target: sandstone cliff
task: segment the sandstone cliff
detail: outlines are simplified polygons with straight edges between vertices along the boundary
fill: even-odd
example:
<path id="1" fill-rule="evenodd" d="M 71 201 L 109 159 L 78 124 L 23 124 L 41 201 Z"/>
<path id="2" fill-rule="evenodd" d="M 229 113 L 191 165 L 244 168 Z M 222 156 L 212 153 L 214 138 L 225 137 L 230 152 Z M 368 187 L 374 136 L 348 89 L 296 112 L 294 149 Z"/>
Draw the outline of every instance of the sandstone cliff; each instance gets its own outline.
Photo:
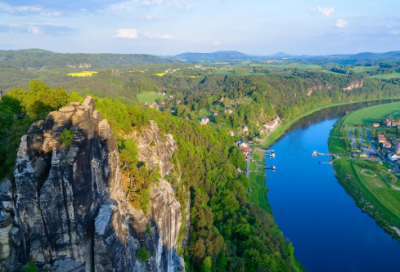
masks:
<path id="1" fill-rule="evenodd" d="M 177 239 L 182 220 L 179 202 L 174 198 L 174 189 L 162 178 L 158 187 L 153 184 L 150 203 L 151 211 L 147 217 L 140 211 L 133 209 L 127 202 L 122 184 L 118 149 L 109 125 L 95 109 L 94 99 L 88 96 L 83 103 L 71 103 L 69 106 L 49 114 L 46 120 L 32 124 L 26 135 L 22 137 L 14 173 L 14 182 L 7 181 L 0 188 L 1 207 L 6 215 L 11 217 L 13 226 L 10 232 L 11 248 L 10 256 L 1 265 L 7 270 L 20 271 L 29 260 L 34 261 L 38 267 L 48 271 L 176 271 L 183 266 L 183 261 L 176 255 Z M 158 146 L 167 147 L 168 151 L 157 150 L 159 156 L 150 156 L 161 164 L 162 174 L 169 173 L 172 166 L 169 161 L 177 148 L 171 135 L 162 139 L 158 128 L 151 124 L 153 136 L 158 140 Z M 66 129 L 72 129 L 73 133 L 72 143 L 67 147 L 61 140 L 61 134 Z M 151 256 L 143 264 L 135 255 L 142 246 L 146 248 Z M 151 235 L 145 230 L 149 221 L 151 228 Z M 139 152 L 139 160 L 144 160 L 143 152 Z"/>
<path id="2" fill-rule="evenodd" d="M 344 91 L 348 91 L 352 90 L 356 88 L 360 88 L 363 87 L 363 80 L 357 81 L 359 80 L 357 80 L 350 82 L 350 84 L 345 88 L 343 88 Z"/>

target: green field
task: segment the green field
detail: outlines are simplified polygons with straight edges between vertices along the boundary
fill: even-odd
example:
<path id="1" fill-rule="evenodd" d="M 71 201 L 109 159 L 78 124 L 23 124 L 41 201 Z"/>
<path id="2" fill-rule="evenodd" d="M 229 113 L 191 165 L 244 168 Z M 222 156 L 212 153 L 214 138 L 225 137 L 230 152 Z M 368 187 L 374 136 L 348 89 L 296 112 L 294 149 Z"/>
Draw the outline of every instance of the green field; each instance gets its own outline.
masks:
<path id="1" fill-rule="evenodd" d="M 392 74 L 384 74 L 371 76 L 368 78 L 384 79 L 400 78 L 400 73 L 394 73 Z"/>
<path id="2" fill-rule="evenodd" d="M 257 172 L 251 172 L 250 175 L 250 197 L 251 201 L 272 215 L 272 209 L 268 202 L 267 194 L 269 190 L 268 189 L 265 184 L 265 180 L 266 176 L 263 168 L 259 168 Z M 264 159 L 262 154 L 261 156 L 257 150 L 253 155 L 253 159 L 255 159 L 260 165 L 264 165 L 263 159 Z M 256 167 L 254 162 L 252 162 L 250 167 L 252 171 L 254 171 Z M 254 163 L 253 169 L 251 168 Z"/>
<path id="3" fill-rule="evenodd" d="M 154 102 L 159 98 L 161 98 L 163 100 L 167 97 L 163 95 L 158 95 L 157 93 L 153 92 L 144 92 L 137 95 L 137 98 L 140 103 L 146 103 L 144 102 L 150 103 Z"/>
<path id="4" fill-rule="evenodd" d="M 380 174 L 373 170 L 373 165 L 377 163 L 371 163 L 368 161 L 363 161 L 363 166 L 360 165 L 360 161 L 348 160 L 339 160 L 334 162 L 335 170 L 338 175 L 347 174 L 357 183 L 359 189 L 367 196 L 367 200 L 369 201 L 381 211 L 398 223 L 400 223 L 400 192 L 392 188 L 384 179 Z M 367 169 L 376 174 L 376 177 L 368 177 L 361 174 L 361 170 Z"/>
<path id="5" fill-rule="evenodd" d="M 381 67 L 377 66 L 357 66 L 353 68 L 351 68 L 352 71 L 356 73 L 360 73 L 370 70 L 374 69 L 378 69 Z"/>
<path id="6" fill-rule="evenodd" d="M 353 126 L 357 124 L 371 124 L 375 122 L 378 122 L 384 118 L 390 115 L 394 112 L 400 111 L 400 102 L 393 103 L 374 106 L 358 110 L 352 113 L 345 119 L 343 124 L 346 125 Z"/>

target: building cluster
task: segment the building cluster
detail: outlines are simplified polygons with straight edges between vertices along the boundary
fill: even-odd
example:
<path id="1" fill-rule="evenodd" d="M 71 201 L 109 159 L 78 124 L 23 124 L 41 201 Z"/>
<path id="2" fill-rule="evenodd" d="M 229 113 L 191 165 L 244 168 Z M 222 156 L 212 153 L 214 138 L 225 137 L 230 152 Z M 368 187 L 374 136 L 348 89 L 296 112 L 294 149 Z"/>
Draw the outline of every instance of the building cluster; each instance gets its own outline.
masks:
<path id="1" fill-rule="evenodd" d="M 246 142 L 242 140 L 235 142 L 235 145 L 239 147 L 243 154 L 244 154 L 247 159 L 249 155 L 249 148 Z"/>
<path id="2" fill-rule="evenodd" d="M 382 121 L 382 125 L 387 127 L 398 127 L 400 124 L 400 122 L 392 120 L 390 120 L 386 118 Z M 381 125 L 380 123 L 373 123 L 373 126 L 376 127 L 380 127 Z"/>
<path id="3" fill-rule="evenodd" d="M 279 127 L 279 122 L 280 118 L 281 117 L 277 116 L 272 120 L 268 121 L 263 124 L 263 128 L 261 128 L 259 129 L 259 133 L 260 135 L 264 135 L 268 134 L 269 131 L 273 131 L 274 130 L 278 127 Z"/>
<path id="4" fill-rule="evenodd" d="M 147 102 L 143 105 L 150 107 L 148 108 L 152 108 L 155 109 L 160 110 L 160 107 L 157 103 L 153 102 L 149 104 Z M 161 102 L 164 103 L 165 105 L 165 102 Z"/>
<path id="5" fill-rule="evenodd" d="M 393 152 L 389 153 L 388 155 L 388 159 L 392 161 L 398 161 L 400 158 L 400 143 L 398 143 L 395 147 Z"/>

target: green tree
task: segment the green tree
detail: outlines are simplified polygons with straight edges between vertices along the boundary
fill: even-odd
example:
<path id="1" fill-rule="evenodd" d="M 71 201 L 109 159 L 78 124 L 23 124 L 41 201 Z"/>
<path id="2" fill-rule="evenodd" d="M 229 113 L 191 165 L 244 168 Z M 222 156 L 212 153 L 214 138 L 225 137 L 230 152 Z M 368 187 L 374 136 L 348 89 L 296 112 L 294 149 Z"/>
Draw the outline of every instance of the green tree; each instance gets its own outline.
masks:
<path id="1" fill-rule="evenodd" d="M 212 261 L 210 256 L 207 256 L 204 260 L 201 267 L 200 271 L 203 272 L 211 272 L 212 270 Z"/>
<path id="2" fill-rule="evenodd" d="M 64 129 L 61 135 L 61 139 L 62 143 L 66 146 L 70 146 L 72 144 L 73 134 L 74 136 L 73 131 L 72 129 Z"/>

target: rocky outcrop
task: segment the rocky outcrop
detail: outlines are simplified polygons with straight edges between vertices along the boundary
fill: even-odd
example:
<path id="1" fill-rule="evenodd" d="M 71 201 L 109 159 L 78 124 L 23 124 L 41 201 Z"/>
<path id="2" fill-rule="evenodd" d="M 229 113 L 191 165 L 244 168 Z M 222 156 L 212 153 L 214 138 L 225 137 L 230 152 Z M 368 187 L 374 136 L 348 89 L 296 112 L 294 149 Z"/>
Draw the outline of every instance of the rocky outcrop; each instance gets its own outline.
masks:
<path id="1" fill-rule="evenodd" d="M 66 67 L 69 68 L 77 68 L 84 69 L 91 68 L 92 65 L 89 63 L 80 63 L 77 65 L 73 65 L 69 63 L 68 63 Z"/>
<path id="2" fill-rule="evenodd" d="M 158 166 L 161 175 L 164 176 L 170 174 L 171 169 L 174 167 L 171 163 L 173 153 L 177 151 L 176 143 L 172 135 L 169 134 L 162 137 L 159 129 L 156 123 L 151 120 L 148 125 L 140 132 L 135 131 L 130 135 L 126 136 L 126 138 L 134 138 L 138 149 L 138 157 L 139 161 L 144 162 L 148 165 L 152 167 Z"/>
<path id="3" fill-rule="evenodd" d="M 363 87 L 363 80 L 357 80 L 350 82 L 350 84 L 345 88 L 342 89 L 345 91 L 350 91 L 356 88 L 359 88 Z"/>
<path id="4" fill-rule="evenodd" d="M 325 83 L 313 86 L 309 88 L 307 88 L 307 96 L 311 96 L 313 92 L 317 91 L 321 91 L 325 89 L 328 90 L 332 89 L 332 85 L 328 84 L 330 83 L 325 82 Z"/>
<path id="5" fill-rule="evenodd" d="M 45 121 L 40 121 L 32 125 L 26 135 L 22 137 L 14 173 L 14 186 L 10 184 L 0 187 L 1 208 L 13 218 L 13 228 L 9 233 L 12 246 L 9 269 L 13 271 L 21 271 L 29 259 L 48 271 L 175 271 L 184 264 L 175 253 L 177 237 L 182 222 L 179 204 L 174 197 L 174 191 L 165 180 L 161 180 L 159 187 L 152 185 L 151 200 L 151 213 L 146 218 L 141 211 L 136 211 L 127 203 L 121 179 L 119 152 L 108 122 L 95 109 L 94 99 L 88 96 L 82 104 L 75 102 L 64 108 L 49 114 Z M 157 163 L 162 164 L 162 173 L 169 173 L 171 166 L 167 161 L 177 149 L 173 138 L 161 139 L 153 124 L 153 134 L 151 139 L 163 144 L 168 151 L 157 150 L 159 158 L 150 151 L 150 159 L 158 159 Z M 140 247 L 145 247 L 150 253 L 155 252 L 144 264 L 135 256 Z M 65 130 L 73 130 L 73 138 L 71 144 L 67 146 L 62 140 L 62 135 Z M 150 236 L 145 229 L 150 220 L 152 231 Z"/>

